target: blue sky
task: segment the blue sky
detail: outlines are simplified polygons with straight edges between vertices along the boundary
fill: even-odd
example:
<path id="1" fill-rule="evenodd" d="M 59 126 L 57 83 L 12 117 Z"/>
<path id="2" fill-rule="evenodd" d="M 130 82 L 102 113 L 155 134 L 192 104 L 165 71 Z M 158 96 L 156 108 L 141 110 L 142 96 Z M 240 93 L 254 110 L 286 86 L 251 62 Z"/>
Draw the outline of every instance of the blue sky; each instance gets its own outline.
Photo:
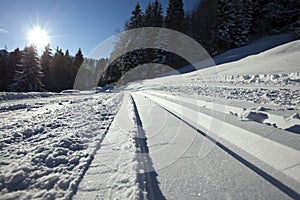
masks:
<path id="1" fill-rule="evenodd" d="M 104 40 L 112 36 L 118 31 L 122 31 L 125 22 L 130 16 L 132 10 L 137 2 L 137 0 L 50 0 L 7 0 L 1 1 L 0 24 L 0 50 L 6 46 L 10 52 L 18 47 L 22 49 L 28 42 L 26 38 L 29 30 L 36 26 L 42 27 L 51 36 L 50 43 L 53 50 L 58 46 L 64 50 L 68 49 L 73 56 L 76 53 L 79 47 L 83 49 L 83 54 L 86 55 L 95 47 Z M 185 10 L 191 10 L 198 0 L 184 0 Z M 143 10 L 153 0 L 138 0 Z M 161 0 L 165 12 L 168 4 L 168 0 Z"/>

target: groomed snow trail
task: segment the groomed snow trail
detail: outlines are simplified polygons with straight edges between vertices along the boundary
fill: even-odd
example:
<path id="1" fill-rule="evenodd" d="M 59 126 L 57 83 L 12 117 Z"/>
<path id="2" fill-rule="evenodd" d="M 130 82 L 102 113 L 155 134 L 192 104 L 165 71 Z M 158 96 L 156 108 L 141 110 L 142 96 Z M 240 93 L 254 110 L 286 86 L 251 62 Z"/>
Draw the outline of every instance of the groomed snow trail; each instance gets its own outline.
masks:
<path id="1" fill-rule="evenodd" d="M 148 153 L 147 139 L 145 135 L 136 105 L 134 100 L 129 94 L 125 94 L 122 104 L 103 141 L 99 146 L 98 150 L 94 157 L 89 169 L 85 175 L 79 186 L 74 199 L 164 199 L 159 189 L 154 168 L 153 168 L 151 159 Z"/>
<path id="2" fill-rule="evenodd" d="M 254 199 L 258 198 L 263 199 L 278 198 L 282 199 L 295 198 L 299 198 L 299 187 L 298 168 L 299 164 L 291 163 L 299 160 L 299 151 L 286 146 L 283 146 L 289 151 L 284 151 L 280 152 L 280 144 L 271 141 L 258 135 L 252 135 L 247 130 L 241 129 L 249 137 L 247 141 L 238 139 L 233 136 L 229 141 L 221 135 L 216 139 L 212 134 L 215 127 L 209 128 L 210 122 L 204 126 L 205 132 L 198 130 L 197 120 L 206 120 L 193 115 L 193 111 L 180 104 L 177 106 L 173 102 L 144 93 L 135 93 L 133 96 L 143 123 L 143 128 L 148 139 L 149 154 L 152 159 L 154 168 L 156 169 L 157 177 L 162 193 L 166 199 L 208 198 L 223 199 L 224 197 L 236 199 Z M 270 147 L 264 150 L 260 147 L 266 140 L 270 143 Z M 244 148 L 250 144 L 258 148 L 256 152 Z M 260 137 L 257 144 L 251 144 L 251 138 Z M 229 130 L 234 135 L 240 131 L 235 130 Z M 287 159 L 282 161 L 269 154 L 274 154 L 280 159 Z M 225 122 L 224 130 L 226 134 L 226 125 L 229 122 Z M 272 163 L 270 159 L 275 159 Z M 234 129 L 240 129 L 234 126 Z"/>
<path id="3" fill-rule="evenodd" d="M 138 162 L 136 158 L 136 148 L 134 139 L 137 134 L 137 127 L 135 121 L 135 115 L 132 100 L 129 95 L 125 95 L 122 104 L 103 141 L 100 145 L 98 150 L 94 157 L 89 169 L 80 184 L 74 199 L 138 199 L 145 195 L 140 191 L 136 176 L 136 172 L 138 168 Z"/>

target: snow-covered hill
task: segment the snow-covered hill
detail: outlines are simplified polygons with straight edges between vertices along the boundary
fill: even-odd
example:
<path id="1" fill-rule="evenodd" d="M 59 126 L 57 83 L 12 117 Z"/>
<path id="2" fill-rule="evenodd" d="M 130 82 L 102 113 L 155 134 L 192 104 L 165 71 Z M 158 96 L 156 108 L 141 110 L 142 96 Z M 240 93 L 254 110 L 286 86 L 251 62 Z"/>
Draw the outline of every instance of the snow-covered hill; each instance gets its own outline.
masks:
<path id="1" fill-rule="evenodd" d="M 187 77 L 196 76 L 194 75 L 210 76 L 215 75 L 214 73 L 218 72 L 217 75 L 221 76 L 244 75 L 267 74 L 271 74 L 275 75 L 278 74 L 299 73 L 300 71 L 299 61 L 300 49 L 300 41 L 297 40 L 274 48 L 260 53 L 256 55 L 251 55 L 241 60 L 224 64 L 219 65 L 215 67 L 208 68 L 200 70 L 197 72 L 190 73 Z"/>
<path id="2" fill-rule="evenodd" d="M 256 55 L 269 50 L 285 44 L 293 41 L 297 38 L 291 34 L 279 34 L 281 35 L 268 36 L 262 37 L 251 42 L 248 45 L 232 49 L 225 52 L 216 56 L 212 57 L 213 62 L 217 65 L 219 65 L 240 60 L 249 56 Z M 185 73 L 193 71 L 196 69 L 192 66 L 188 66 L 180 69 L 179 70 L 180 73 Z M 208 66 L 210 66 L 212 62 L 207 62 Z M 199 65 L 202 67 L 206 67 L 205 63 L 204 65 Z"/>
<path id="3" fill-rule="evenodd" d="M 294 106 L 299 107 L 300 101 L 299 97 L 300 75 L 299 56 L 300 58 L 300 39 L 277 47 L 259 54 L 250 56 L 238 61 L 223 64 L 203 69 L 185 74 L 177 75 L 139 82 L 128 86 L 130 88 L 139 88 L 146 89 L 153 88 L 167 90 L 178 93 L 189 94 L 197 94 L 203 96 L 217 97 L 228 100 L 234 100 L 236 99 L 259 104 L 279 105 L 288 106 Z"/>

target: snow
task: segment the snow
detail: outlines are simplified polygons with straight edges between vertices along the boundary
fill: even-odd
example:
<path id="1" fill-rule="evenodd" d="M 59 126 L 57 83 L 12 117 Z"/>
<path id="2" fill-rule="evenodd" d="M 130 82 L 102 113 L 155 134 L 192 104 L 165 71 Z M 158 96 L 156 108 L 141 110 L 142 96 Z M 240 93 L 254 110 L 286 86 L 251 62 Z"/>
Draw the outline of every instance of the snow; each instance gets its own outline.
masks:
<path id="1" fill-rule="evenodd" d="M 184 106 L 180 104 L 173 103 L 161 98 L 141 93 L 144 95 L 153 100 L 160 105 L 182 117 L 182 118 L 209 135 L 217 141 L 219 137 L 223 138 L 231 143 L 256 157 L 266 163 L 270 165 L 276 169 L 283 169 L 290 168 L 299 164 L 300 156 L 300 152 L 293 149 L 259 136 L 256 134 L 240 128 L 234 125 L 227 123 L 223 120 L 220 120 L 208 115 L 203 114 L 199 112 Z M 256 115 L 251 118 L 256 120 L 261 121 L 265 120 L 267 115 Z M 288 175 L 292 178 L 297 178 L 297 181 L 300 182 L 300 177 L 296 176 L 298 175 L 297 171 L 293 171 L 294 173 Z M 193 104 L 194 100 L 191 99 L 190 104 Z"/>
<path id="2" fill-rule="evenodd" d="M 13 104 L 10 106 L 2 106 L 0 114 L 2 119 L 0 123 L 1 135 L 0 133 L 1 146 L 0 185 L 1 191 L 0 193 L 1 199 L 31 199 L 35 198 L 44 199 L 49 199 L 60 198 L 64 199 L 72 197 L 75 190 L 93 157 L 93 152 L 96 145 L 101 140 L 110 124 L 118 108 L 119 95 L 105 94 L 100 95 L 83 96 L 47 97 L 34 99 L 30 98 L 18 101 L 19 103 L 14 105 L 13 102 L 5 102 L 0 104 Z"/>
<path id="3" fill-rule="evenodd" d="M 198 98 L 196 99 L 192 96 L 181 95 L 181 96 L 176 95 L 172 95 L 165 93 L 155 91 L 151 91 L 150 94 L 151 94 L 173 100 L 187 103 L 191 104 L 195 103 L 199 107 L 204 107 L 214 111 L 223 112 L 221 113 L 237 116 L 244 120 L 251 120 L 256 122 L 263 123 L 287 130 L 291 128 L 300 124 L 300 120 L 296 117 L 300 115 L 299 113 L 295 113 L 290 116 L 283 116 L 276 114 L 269 113 L 275 109 L 273 108 L 267 108 L 260 106 L 252 108 L 247 108 L 235 106 L 231 106 L 209 101 L 210 100 L 202 100 Z M 295 129 L 293 132 L 299 133 L 298 129 Z"/>
<path id="4" fill-rule="evenodd" d="M 22 93 L 6 92 L 0 92 L 0 99 L 1 101 L 12 100 L 16 100 L 28 98 L 35 98 L 44 97 L 57 96 L 57 94 L 55 93 L 42 93 L 36 92 Z"/>
<path id="5" fill-rule="evenodd" d="M 300 191 L 299 162 L 300 158 L 299 145 L 299 128 L 300 122 L 298 118 L 300 109 L 300 72 L 299 63 L 300 41 L 294 41 L 255 55 L 249 56 L 241 60 L 203 69 L 190 73 L 136 82 L 129 85 L 127 89 L 147 98 L 143 100 L 138 97 L 139 101 L 138 107 L 147 107 L 147 99 L 157 104 L 175 115 L 179 118 L 208 135 L 213 139 L 229 146 L 241 155 L 247 158 L 249 162 L 254 163 L 260 168 L 266 171 L 295 191 Z M 154 163 L 154 167 L 160 169 L 161 165 L 165 163 L 164 155 L 170 155 L 164 151 L 163 155 L 157 156 L 150 151 L 156 151 L 155 147 L 150 146 L 149 150 Z M 149 123 L 149 117 L 144 117 L 145 131 L 151 134 L 157 126 L 161 127 L 158 122 L 150 127 L 146 128 Z M 167 194 L 169 198 L 174 198 L 171 191 L 176 193 L 176 189 L 169 188 L 162 193 Z M 205 158 L 212 152 L 208 145 L 206 153 L 199 155 Z M 163 111 L 158 111 L 151 114 L 151 116 L 162 115 Z M 160 144 L 162 140 L 154 140 L 152 145 Z M 156 171 L 159 176 L 165 176 L 165 172 Z M 163 129 L 162 134 L 168 134 L 168 129 Z M 176 121 L 172 126 L 176 127 L 180 121 Z M 284 174 L 289 179 L 283 178 L 280 174 Z M 183 166 L 174 166 L 175 170 Z M 168 177 L 160 181 L 169 181 Z M 143 109 L 140 115 L 145 115 Z M 199 169 L 195 164 L 193 169 Z M 286 192 L 289 196 L 293 192 Z M 181 130 L 180 134 L 187 133 Z M 177 135 L 174 131 L 172 136 Z"/>
<path id="6" fill-rule="evenodd" d="M 190 73 L 185 76 L 189 77 L 202 74 L 200 75 L 204 76 L 208 75 L 216 77 L 219 76 L 218 78 L 223 77 L 227 77 L 237 75 L 245 75 L 242 79 L 246 80 L 250 79 L 248 75 L 257 75 L 258 71 L 260 75 L 268 74 L 273 75 L 272 79 L 277 79 L 281 76 L 277 77 L 276 75 L 288 74 L 292 73 L 289 77 L 297 76 L 294 78 L 299 80 L 299 75 L 300 69 L 298 63 L 299 52 L 300 44 L 299 40 L 298 40 L 274 48 L 256 55 L 249 56 L 241 60 L 234 62 L 222 64 L 215 67 L 208 68 L 194 72 Z M 261 77 L 266 79 L 269 77 Z"/>
<path id="7" fill-rule="evenodd" d="M 177 105 L 163 99 L 157 99 L 153 101 L 154 96 L 139 92 L 134 95 L 145 131 L 148 138 L 149 154 L 152 159 L 158 185 L 164 198 L 169 199 L 224 199 L 224 192 L 228 198 L 237 199 L 254 199 L 258 196 L 266 198 L 280 198 L 284 199 L 288 198 L 271 185 L 269 185 L 254 173 L 246 167 L 242 166 L 226 152 L 221 150 L 213 143 L 203 136 L 196 130 L 192 128 L 169 112 L 171 108 L 175 112 L 179 112 L 178 116 L 189 122 L 195 121 L 197 127 L 197 112 L 182 105 Z M 221 127 L 214 124 L 214 130 L 221 129 Z M 205 123 L 202 116 L 200 123 Z M 169 107 L 168 111 L 161 107 Z M 276 160 L 277 154 L 271 158 Z M 293 157 L 293 162 L 298 162 Z M 268 148 L 262 145 L 260 148 Z M 223 142 L 221 138 L 217 141 Z M 232 135 L 236 141 L 235 135 Z M 162 198 L 153 198 L 156 199 L 164 199 Z"/>
<path id="8" fill-rule="evenodd" d="M 300 191 L 299 161 L 300 157 L 300 84 L 300 70 L 299 65 L 300 39 L 234 62 L 227 63 L 185 74 L 135 82 L 111 92 L 103 90 L 78 91 L 70 90 L 64 94 L 44 93 L 0 93 L 0 101 L 0 199 L 185 199 L 225 199 L 298 199 Z M 244 48 L 254 49 L 263 46 L 266 39 Z M 224 55 L 224 59 L 233 53 L 238 50 L 233 50 Z"/>
<path id="9" fill-rule="evenodd" d="M 294 40 L 293 35 L 289 34 L 282 34 L 280 35 L 268 36 L 260 38 L 251 42 L 248 45 L 230 50 L 223 53 L 213 58 L 214 61 L 217 65 L 225 63 L 230 62 L 236 61 L 249 56 L 252 55 L 258 54 L 265 51 L 292 41 Z"/>
<path id="10" fill-rule="evenodd" d="M 95 199 L 99 198 L 104 199 L 108 198 L 111 199 L 140 199 L 141 193 L 137 182 L 136 181 L 136 174 L 138 170 L 138 164 L 135 143 L 134 139 L 137 134 L 137 129 L 132 102 L 128 95 L 126 95 L 120 108 L 118 113 L 115 118 L 98 150 L 90 167 L 92 172 L 88 172 L 81 182 L 78 188 L 78 191 L 74 199 Z M 98 194 L 100 189 L 102 194 Z M 103 187 L 104 185 L 110 187 Z"/>
<path id="11" fill-rule="evenodd" d="M 226 63 L 237 61 L 250 56 L 259 54 L 266 51 L 285 44 L 293 41 L 296 37 L 291 34 L 279 34 L 281 35 L 268 36 L 262 37 L 251 42 L 248 45 L 232 49 L 225 52 L 214 57 L 212 57 L 213 61 L 216 65 L 220 65 Z M 191 66 L 187 66 L 180 69 L 179 70 L 180 73 L 185 73 L 190 72 L 195 70 L 195 68 Z M 213 63 L 209 61 L 210 62 L 204 63 L 200 63 L 201 68 L 209 67 L 213 66 Z"/>

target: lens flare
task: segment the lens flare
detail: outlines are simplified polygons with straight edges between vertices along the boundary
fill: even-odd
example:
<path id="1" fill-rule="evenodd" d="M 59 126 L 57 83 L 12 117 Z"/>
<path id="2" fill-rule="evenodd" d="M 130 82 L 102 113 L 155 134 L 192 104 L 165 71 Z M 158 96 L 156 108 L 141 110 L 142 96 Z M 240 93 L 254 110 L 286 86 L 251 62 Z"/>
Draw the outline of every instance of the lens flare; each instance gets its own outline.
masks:
<path id="1" fill-rule="evenodd" d="M 29 30 L 27 37 L 28 41 L 31 45 L 35 45 L 38 48 L 42 48 L 46 46 L 49 42 L 49 37 L 47 32 L 41 28 L 39 27 L 34 27 L 33 29 Z"/>

